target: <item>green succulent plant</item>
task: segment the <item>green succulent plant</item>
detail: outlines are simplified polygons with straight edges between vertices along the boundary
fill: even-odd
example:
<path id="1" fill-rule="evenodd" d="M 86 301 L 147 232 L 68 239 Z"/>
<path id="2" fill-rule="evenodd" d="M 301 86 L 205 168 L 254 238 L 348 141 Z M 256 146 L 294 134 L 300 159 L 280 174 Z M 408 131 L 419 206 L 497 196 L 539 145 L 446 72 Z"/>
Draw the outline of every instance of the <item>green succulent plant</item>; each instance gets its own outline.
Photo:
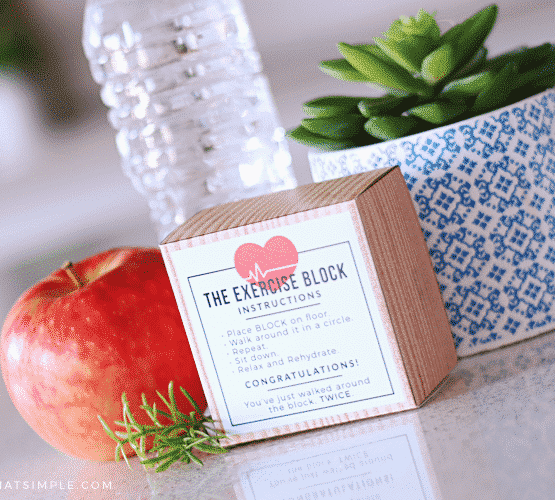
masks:
<path id="1" fill-rule="evenodd" d="M 320 62 L 320 70 L 340 80 L 368 84 L 386 91 L 384 96 L 375 97 L 327 96 L 306 102 L 302 108 L 308 117 L 302 120 L 301 125 L 287 132 L 289 137 L 303 144 L 322 150 L 338 150 L 367 145 L 403 137 L 476 116 L 518 101 L 555 86 L 555 45 L 548 43 L 530 48 L 525 47 L 488 59 L 484 43 L 495 23 L 498 10 L 497 5 L 490 5 L 442 34 L 433 14 L 420 10 L 415 18 L 403 16 L 393 22 L 382 38 L 376 37 L 373 44 L 337 44 L 343 58 Z"/>

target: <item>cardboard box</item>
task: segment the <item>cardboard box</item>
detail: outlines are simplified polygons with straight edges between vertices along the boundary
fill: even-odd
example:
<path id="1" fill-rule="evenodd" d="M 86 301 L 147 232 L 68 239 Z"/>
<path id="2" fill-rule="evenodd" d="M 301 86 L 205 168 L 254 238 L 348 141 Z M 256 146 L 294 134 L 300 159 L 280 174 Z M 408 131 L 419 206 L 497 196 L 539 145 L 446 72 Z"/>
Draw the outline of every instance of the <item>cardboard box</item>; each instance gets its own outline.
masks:
<path id="1" fill-rule="evenodd" d="M 393 167 L 310 185 L 202 210 L 169 235 L 160 245 L 213 417 L 231 437 L 224 444 L 235 444 L 415 408 L 422 404 L 455 365 L 457 358 L 449 324 L 420 225 L 400 169 Z"/>

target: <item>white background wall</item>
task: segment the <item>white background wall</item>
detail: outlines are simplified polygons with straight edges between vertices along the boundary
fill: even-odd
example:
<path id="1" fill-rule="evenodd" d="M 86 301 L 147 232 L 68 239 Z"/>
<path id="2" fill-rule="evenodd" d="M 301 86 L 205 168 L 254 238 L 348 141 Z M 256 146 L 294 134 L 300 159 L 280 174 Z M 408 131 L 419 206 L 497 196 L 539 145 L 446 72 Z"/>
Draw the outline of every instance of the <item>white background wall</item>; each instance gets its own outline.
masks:
<path id="1" fill-rule="evenodd" d="M 86 104 L 82 119 L 61 127 L 45 126 L 32 95 L 20 87 L 11 88 L 0 78 L 0 149 L 0 187 L 0 323 L 21 292 L 68 259 L 76 260 L 110 247 L 124 245 L 157 245 L 157 241 L 149 220 L 146 204 L 122 174 L 114 142 L 114 132 L 107 124 L 105 110 L 99 102 L 97 85 L 91 80 L 81 46 L 81 22 L 84 0 L 33 0 L 28 3 L 29 22 L 41 23 L 55 41 L 57 49 L 66 63 L 67 76 L 75 91 Z M 484 1 L 442 3 L 429 0 L 349 1 L 311 0 L 244 0 L 244 5 L 268 75 L 283 125 L 287 128 L 295 127 L 303 116 L 301 107 L 303 102 L 322 95 L 337 94 L 359 95 L 367 90 L 363 85 L 339 82 L 318 71 L 318 61 L 340 57 L 336 47 L 337 42 L 369 42 L 373 36 L 379 36 L 398 15 L 415 15 L 421 6 L 429 11 L 438 10 L 437 18 L 444 29 L 462 20 L 489 3 Z M 520 2 L 513 0 L 499 0 L 499 19 L 487 45 L 492 55 L 523 45 L 535 45 L 548 41 L 555 42 L 555 0 Z M 310 182 L 306 147 L 290 143 L 294 167 L 301 184 Z M 8 110 L 11 99 L 27 101 L 17 112 Z"/>

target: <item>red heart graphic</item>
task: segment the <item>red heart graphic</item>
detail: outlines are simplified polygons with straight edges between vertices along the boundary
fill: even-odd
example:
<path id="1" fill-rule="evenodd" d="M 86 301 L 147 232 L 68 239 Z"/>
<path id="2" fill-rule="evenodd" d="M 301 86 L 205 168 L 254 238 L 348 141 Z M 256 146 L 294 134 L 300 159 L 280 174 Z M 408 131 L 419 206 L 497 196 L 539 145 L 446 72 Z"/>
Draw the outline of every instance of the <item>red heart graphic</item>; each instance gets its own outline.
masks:
<path id="1" fill-rule="evenodd" d="M 281 236 L 276 236 L 268 240 L 264 247 L 251 243 L 247 243 L 240 246 L 235 253 L 234 260 L 236 269 L 240 276 L 244 278 L 247 282 L 257 284 L 264 282 L 266 288 L 272 291 L 276 291 L 288 278 L 295 270 L 298 263 L 298 252 L 295 246 L 288 238 Z"/>

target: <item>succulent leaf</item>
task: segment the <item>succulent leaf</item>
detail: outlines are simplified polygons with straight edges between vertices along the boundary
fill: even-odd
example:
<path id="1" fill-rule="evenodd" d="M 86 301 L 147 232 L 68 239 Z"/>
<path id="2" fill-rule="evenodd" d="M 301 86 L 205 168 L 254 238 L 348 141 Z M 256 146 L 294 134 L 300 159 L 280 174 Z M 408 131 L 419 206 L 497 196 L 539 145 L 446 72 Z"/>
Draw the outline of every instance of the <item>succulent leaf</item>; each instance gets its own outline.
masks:
<path id="1" fill-rule="evenodd" d="M 478 114 L 486 112 L 490 110 L 499 108 L 509 97 L 515 85 L 518 68 L 515 63 L 509 63 L 497 74 L 489 86 L 479 93 L 472 107 L 472 111 Z"/>
<path id="2" fill-rule="evenodd" d="M 429 54 L 423 61 L 421 71 L 422 76 L 429 84 L 434 84 L 444 79 L 454 70 L 456 62 L 453 47 L 448 44 L 444 44 Z"/>
<path id="3" fill-rule="evenodd" d="M 388 57 L 386 53 L 376 44 L 355 44 L 354 46 L 361 49 L 366 51 L 384 60 L 388 60 Z"/>
<path id="4" fill-rule="evenodd" d="M 486 65 L 487 69 L 495 72 L 499 71 L 509 63 L 513 62 L 517 64 L 520 72 L 525 72 L 537 66 L 555 60 L 555 46 L 549 43 L 544 44 L 533 48 L 522 47 L 518 49 L 494 58 L 488 61 Z"/>
<path id="5" fill-rule="evenodd" d="M 290 137 L 298 142 L 307 146 L 316 148 L 322 150 L 330 151 L 348 149 L 356 146 L 357 145 L 355 141 L 348 139 L 337 140 L 328 138 L 312 132 L 302 126 L 296 128 L 287 132 L 287 136 Z"/>
<path id="6" fill-rule="evenodd" d="M 405 37 L 405 33 L 403 30 L 403 23 L 401 19 L 396 19 L 398 20 L 393 21 L 388 30 L 382 35 L 387 39 L 394 41 L 401 41 Z"/>
<path id="7" fill-rule="evenodd" d="M 354 68 L 364 75 L 373 82 L 389 87 L 400 89 L 412 93 L 416 93 L 426 95 L 430 95 L 430 88 L 426 83 L 413 77 L 406 69 L 394 65 L 381 59 L 366 51 L 351 45 L 341 42 L 338 46 L 340 51 Z"/>
<path id="8" fill-rule="evenodd" d="M 488 71 L 484 71 L 467 77 L 458 79 L 451 82 L 444 87 L 440 95 L 442 97 L 452 98 L 453 97 L 460 97 L 476 95 L 478 94 L 490 86 L 494 78 L 492 72 Z"/>
<path id="9" fill-rule="evenodd" d="M 364 125 L 365 130 L 371 135 L 379 139 L 386 141 L 402 137 L 419 132 L 426 128 L 422 126 L 422 122 L 418 118 L 411 116 L 381 116 L 370 118 Z"/>
<path id="10" fill-rule="evenodd" d="M 485 65 L 487 58 L 488 52 L 486 48 L 482 46 L 476 53 L 470 61 L 461 68 L 452 74 L 452 78 L 459 79 L 478 72 L 485 70 Z"/>
<path id="11" fill-rule="evenodd" d="M 399 41 L 393 41 L 389 39 L 384 40 L 380 38 L 373 38 L 377 46 L 393 61 L 398 64 L 411 73 L 418 73 L 423 60 L 429 52 L 435 48 L 435 43 L 427 38 L 416 36 L 411 36 Z"/>
<path id="12" fill-rule="evenodd" d="M 437 42 L 440 37 L 440 29 L 435 20 L 434 15 L 430 14 L 424 10 L 420 9 L 416 18 L 411 16 L 400 16 L 400 18 L 392 23 L 389 29 L 382 35 L 393 40 L 399 41 L 408 36 L 412 36 L 414 35 L 431 39 Z"/>
<path id="13" fill-rule="evenodd" d="M 449 121 L 454 118 L 463 114 L 467 109 L 465 103 L 460 101 L 445 102 L 437 101 L 413 108 L 408 111 L 409 114 L 416 116 L 428 122 L 439 125 Z"/>
<path id="14" fill-rule="evenodd" d="M 455 49 L 456 67 L 461 67 L 467 64 L 475 55 L 479 51 L 492 29 L 495 23 L 498 9 L 496 5 L 490 5 L 477 13 L 460 24 L 456 25 L 444 34 L 441 38 L 442 45 L 446 43 L 452 45 Z"/>
<path id="15" fill-rule="evenodd" d="M 555 87 L 555 74 L 552 70 L 549 74 L 543 75 L 536 79 L 531 83 L 527 85 L 517 85 L 512 91 L 509 103 L 516 102 L 536 93 L 542 92 L 548 89 Z"/>
<path id="16" fill-rule="evenodd" d="M 322 61 L 319 66 L 323 72 L 337 79 L 341 80 L 357 82 L 367 82 L 367 77 L 354 68 L 346 59 L 337 59 L 335 60 Z"/>
<path id="17" fill-rule="evenodd" d="M 347 114 L 345 115 L 323 118 L 307 118 L 302 120 L 301 125 L 309 131 L 313 133 L 322 135 L 322 136 L 334 139 L 345 139 L 353 137 L 357 135 L 366 120 L 361 114 Z"/>
<path id="18" fill-rule="evenodd" d="M 383 33 L 384 38 L 374 38 L 376 45 L 392 60 L 411 73 L 418 73 L 423 59 L 428 53 L 436 48 L 440 35 L 440 30 L 433 16 L 421 9 L 416 17 L 402 16 L 393 22 L 387 32 Z"/>
<path id="19" fill-rule="evenodd" d="M 554 56 L 551 60 L 548 60 L 538 66 L 518 75 L 514 84 L 514 89 L 523 89 L 530 88 L 529 92 L 533 88 L 539 89 L 544 87 L 542 90 L 552 87 L 555 83 L 550 84 L 555 77 L 555 53 Z M 542 91 L 538 90 L 535 93 Z"/>
<path id="20" fill-rule="evenodd" d="M 317 98 L 303 104 L 303 111 L 308 115 L 317 118 L 322 118 L 335 116 L 357 112 L 358 104 L 364 98 L 345 96 L 326 96 L 328 97 Z"/>
<path id="21" fill-rule="evenodd" d="M 423 9 L 420 9 L 417 15 L 416 20 L 418 27 L 420 35 L 425 35 L 439 42 L 440 36 L 441 34 L 440 29 L 435 19 L 435 11 L 432 15 Z"/>
<path id="22" fill-rule="evenodd" d="M 400 114 L 416 104 L 419 99 L 417 96 L 403 97 L 389 95 L 382 97 L 361 99 L 358 104 L 358 108 L 360 112 L 364 117 L 369 118 L 382 115 L 395 115 Z"/>

